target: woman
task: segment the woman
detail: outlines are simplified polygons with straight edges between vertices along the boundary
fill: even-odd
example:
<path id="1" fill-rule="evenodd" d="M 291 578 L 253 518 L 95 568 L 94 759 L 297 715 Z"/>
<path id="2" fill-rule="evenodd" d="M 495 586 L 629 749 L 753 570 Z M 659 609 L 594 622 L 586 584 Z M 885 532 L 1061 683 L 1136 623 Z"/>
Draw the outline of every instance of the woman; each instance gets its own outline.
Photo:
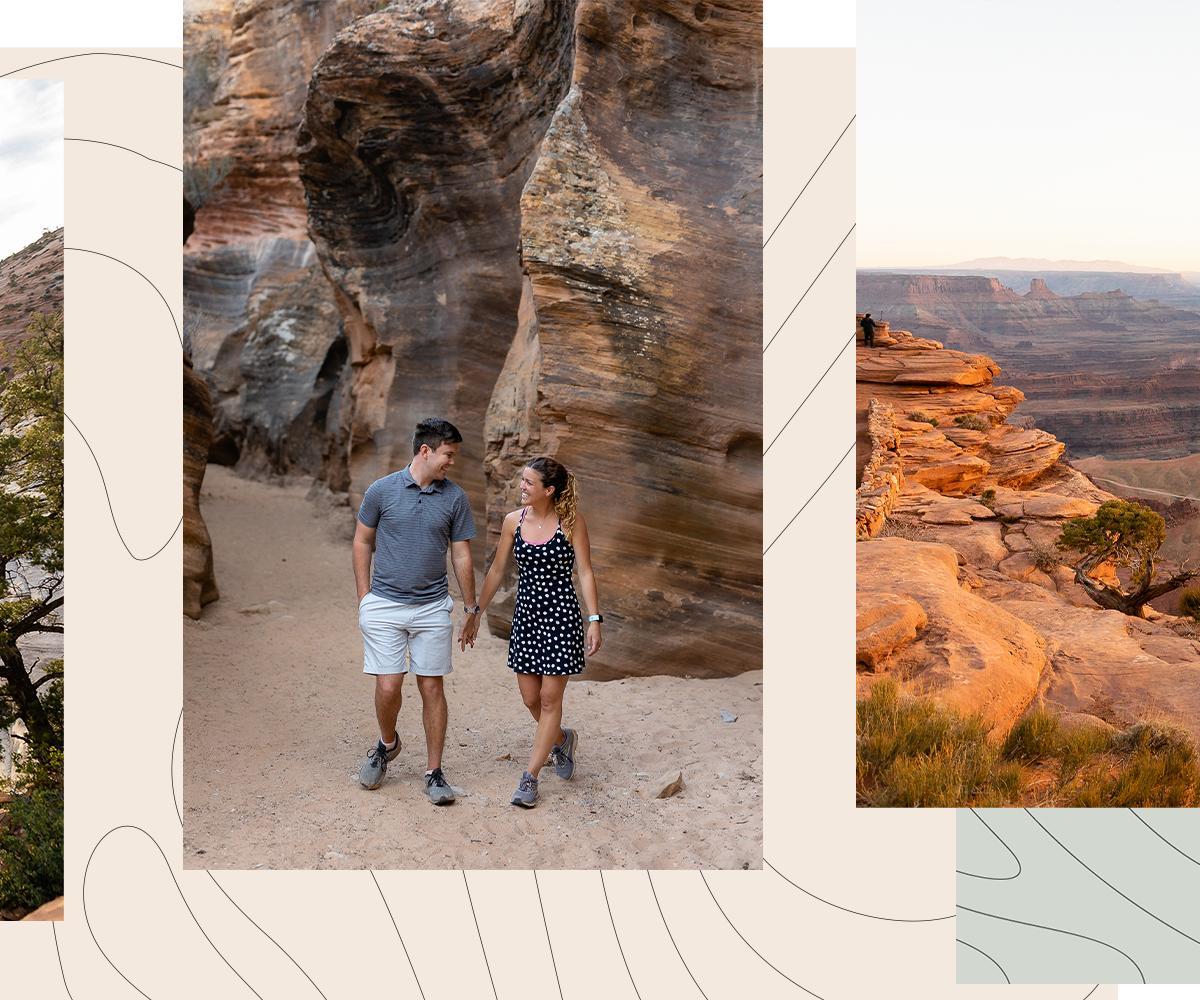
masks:
<path id="1" fill-rule="evenodd" d="M 523 507 L 506 515 L 496 556 L 484 582 L 479 608 L 485 609 L 498 591 L 511 550 L 518 566 L 518 588 L 511 629 L 508 666 L 516 672 L 523 700 L 538 724 L 529 763 L 510 802 L 530 808 L 536 804 L 539 770 L 553 756 L 558 777 L 573 777 L 578 737 L 575 730 L 561 727 L 563 696 L 569 675 L 581 673 L 584 666 L 585 632 L 572 581 L 572 565 L 576 565 L 589 616 L 586 632 L 586 655 L 591 656 L 601 647 L 601 623 L 586 524 L 577 510 L 576 480 L 559 462 L 542 456 L 529 462 L 522 472 L 520 487 Z M 481 617 L 476 616 L 467 638 L 473 640 Z"/>

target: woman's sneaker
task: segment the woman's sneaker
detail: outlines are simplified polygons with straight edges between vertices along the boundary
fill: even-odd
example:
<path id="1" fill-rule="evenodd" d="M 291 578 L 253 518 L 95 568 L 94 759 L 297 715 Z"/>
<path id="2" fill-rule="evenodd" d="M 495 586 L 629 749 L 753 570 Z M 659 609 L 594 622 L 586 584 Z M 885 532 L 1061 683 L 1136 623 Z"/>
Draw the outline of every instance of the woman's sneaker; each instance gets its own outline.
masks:
<path id="1" fill-rule="evenodd" d="M 389 750 L 380 738 L 376 748 L 369 751 L 367 760 L 360 769 L 360 782 L 366 789 L 375 789 L 380 785 L 386 772 L 388 762 L 396 757 L 401 749 L 401 742 L 397 734 L 395 747 Z"/>
<path id="2" fill-rule="evenodd" d="M 561 778 L 570 779 L 573 775 L 575 764 L 574 758 L 577 741 L 577 734 L 575 730 L 567 728 L 563 728 L 564 739 L 562 743 L 552 747 L 551 758 L 554 762 L 556 775 Z"/>
<path id="3" fill-rule="evenodd" d="M 516 791 L 510 800 L 512 804 L 531 808 L 536 805 L 538 779 L 529 772 L 524 771 Z"/>

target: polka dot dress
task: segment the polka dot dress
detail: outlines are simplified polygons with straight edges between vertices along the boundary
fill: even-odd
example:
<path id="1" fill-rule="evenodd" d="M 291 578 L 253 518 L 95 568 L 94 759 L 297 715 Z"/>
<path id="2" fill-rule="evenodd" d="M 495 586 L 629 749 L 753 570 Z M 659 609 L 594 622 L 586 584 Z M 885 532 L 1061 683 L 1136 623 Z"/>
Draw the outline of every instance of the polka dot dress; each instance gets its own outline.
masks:
<path id="1" fill-rule="evenodd" d="M 584 628 L 578 601 L 572 582 L 574 551 L 559 525 L 553 536 L 545 543 L 533 544 L 523 540 L 519 525 L 514 542 L 514 557 L 518 566 L 518 587 L 511 629 L 508 666 L 518 673 L 564 675 L 581 673 L 584 667 Z"/>

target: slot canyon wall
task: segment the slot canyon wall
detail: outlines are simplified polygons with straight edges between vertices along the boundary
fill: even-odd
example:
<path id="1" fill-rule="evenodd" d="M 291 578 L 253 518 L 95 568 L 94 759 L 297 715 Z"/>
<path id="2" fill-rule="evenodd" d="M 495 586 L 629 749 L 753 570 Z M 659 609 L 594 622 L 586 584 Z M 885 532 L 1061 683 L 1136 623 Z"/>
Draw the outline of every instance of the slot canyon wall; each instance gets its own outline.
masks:
<path id="1" fill-rule="evenodd" d="M 407 464 L 413 424 L 427 415 L 446 415 L 466 438 L 451 476 L 468 491 L 481 536 L 473 546 L 477 571 L 486 567 L 523 463 L 539 453 L 554 456 L 578 475 L 605 619 L 605 644 L 584 676 L 651 674 L 727 675 L 762 667 L 761 187 L 762 183 L 761 4 L 520 0 L 516 3 L 310 3 L 238 2 L 229 10 L 228 65 L 197 129 L 202 156 L 232 161 L 226 192 L 199 210 L 184 261 L 195 365 L 212 390 L 214 432 L 209 458 L 256 477 L 309 476 L 356 504 L 370 482 Z M 493 632 L 506 636 L 513 595 L 502 592 L 487 615 Z M 220 3 L 191 4 L 195 33 L 221 23 Z"/>

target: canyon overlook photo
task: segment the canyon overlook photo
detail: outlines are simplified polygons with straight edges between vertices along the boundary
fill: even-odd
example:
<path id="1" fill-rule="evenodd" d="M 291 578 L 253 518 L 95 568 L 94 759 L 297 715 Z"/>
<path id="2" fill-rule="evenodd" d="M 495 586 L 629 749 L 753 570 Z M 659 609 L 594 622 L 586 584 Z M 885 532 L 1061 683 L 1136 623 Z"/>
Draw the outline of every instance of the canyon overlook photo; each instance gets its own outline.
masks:
<path id="1" fill-rule="evenodd" d="M 185 854 L 189 866 L 284 867 L 761 867 L 762 569 L 762 203 L 761 4 L 550 2 L 263 3 L 185 3 Z M 469 544 L 477 589 L 496 555 L 506 514 L 522 507 L 521 472 L 538 455 L 555 459 L 576 476 L 603 620 L 603 642 L 564 698 L 584 750 L 569 790 L 520 819 L 529 838 L 489 850 L 513 821 L 506 787 L 533 731 L 506 656 L 517 600 L 517 569 L 511 558 L 473 649 L 454 649 L 445 771 L 459 795 L 453 810 L 429 810 L 414 752 L 426 740 L 413 686 L 397 724 L 404 748 L 377 792 L 359 787 L 359 764 L 377 734 L 355 605 L 351 550 L 360 504 L 371 485 L 414 462 L 413 428 L 428 416 L 448 418 L 463 435 L 447 477 L 465 490 L 475 525 Z M 266 745 L 295 738 L 299 723 L 319 758 L 254 765 Z M 468 602 L 452 569 L 448 574 L 456 627 Z"/>
<path id="2" fill-rule="evenodd" d="M 1196 765 L 1200 728 L 1200 290 L 1196 274 L 1164 273 L 1117 264 L 992 260 L 936 269 L 858 270 L 857 391 L 858 445 L 857 545 L 858 795 L 859 805 L 1065 805 L 1194 806 L 1200 804 Z M 866 338 L 860 323 L 867 312 L 876 326 Z"/>

